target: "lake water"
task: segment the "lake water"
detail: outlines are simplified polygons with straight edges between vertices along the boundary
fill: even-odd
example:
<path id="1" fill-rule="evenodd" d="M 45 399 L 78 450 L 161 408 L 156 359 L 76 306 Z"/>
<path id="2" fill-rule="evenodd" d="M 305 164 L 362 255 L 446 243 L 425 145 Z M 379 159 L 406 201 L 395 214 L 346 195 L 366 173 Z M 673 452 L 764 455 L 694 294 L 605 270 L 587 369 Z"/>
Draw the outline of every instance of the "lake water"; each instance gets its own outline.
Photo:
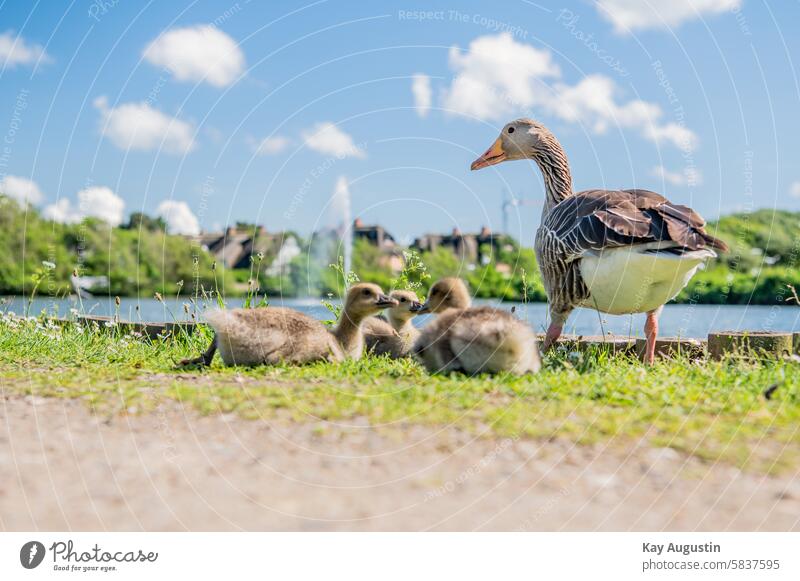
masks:
<path id="1" fill-rule="evenodd" d="M 705 338 L 710 331 L 740 330 L 783 331 L 800 331 L 800 307 L 791 305 L 781 306 L 709 305 L 671 304 L 666 306 L 660 320 L 660 335 L 693 338 Z M 578 309 L 571 315 L 564 332 L 585 335 L 599 335 L 604 330 L 620 336 L 643 336 L 644 315 L 624 316 L 601 315 L 589 309 Z M 119 310 L 120 318 L 136 321 L 174 321 L 188 320 L 183 300 L 167 300 L 164 304 L 152 299 L 123 298 Z M 32 304 L 29 313 L 37 315 L 44 310 L 51 314 L 68 315 L 71 309 L 97 315 L 112 315 L 116 312 L 113 298 L 94 297 L 80 302 L 75 298 L 59 299 L 36 298 Z M 547 320 L 547 306 L 543 303 L 502 303 L 498 301 L 476 301 L 477 304 L 487 304 L 506 309 L 516 306 L 517 316 L 530 323 L 537 331 L 544 331 Z M 331 313 L 315 298 L 272 300 L 270 305 L 294 308 L 318 319 L 331 319 Z M 3 297 L 2 310 L 23 314 L 27 306 L 27 299 L 20 297 Z M 423 326 L 428 316 L 420 316 L 414 322 Z M 229 302 L 230 307 L 241 306 L 241 298 Z M 198 313 L 201 320 L 203 307 L 198 307 Z"/>

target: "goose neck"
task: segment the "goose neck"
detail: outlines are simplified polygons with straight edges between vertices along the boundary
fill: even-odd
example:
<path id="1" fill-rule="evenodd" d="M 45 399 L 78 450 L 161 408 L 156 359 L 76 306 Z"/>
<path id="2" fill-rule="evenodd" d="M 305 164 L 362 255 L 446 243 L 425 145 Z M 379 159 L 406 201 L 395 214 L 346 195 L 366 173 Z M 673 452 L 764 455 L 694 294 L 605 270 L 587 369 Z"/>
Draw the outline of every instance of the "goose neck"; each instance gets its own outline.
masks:
<path id="1" fill-rule="evenodd" d="M 543 213 L 548 213 L 555 206 L 573 193 L 571 174 L 567 157 L 560 144 L 555 142 L 546 149 L 537 153 L 534 159 L 542 174 L 545 188 L 546 200 Z"/>
<path id="2" fill-rule="evenodd" d="M 364 317 L 355 317 L 344 310 L 336 327 L 333 331 L 333 334 L 343 349 L 350 357 L 357 358 L 361 356 L 363 349 L 363 335 L 361 329 L 361 323 Z"/>

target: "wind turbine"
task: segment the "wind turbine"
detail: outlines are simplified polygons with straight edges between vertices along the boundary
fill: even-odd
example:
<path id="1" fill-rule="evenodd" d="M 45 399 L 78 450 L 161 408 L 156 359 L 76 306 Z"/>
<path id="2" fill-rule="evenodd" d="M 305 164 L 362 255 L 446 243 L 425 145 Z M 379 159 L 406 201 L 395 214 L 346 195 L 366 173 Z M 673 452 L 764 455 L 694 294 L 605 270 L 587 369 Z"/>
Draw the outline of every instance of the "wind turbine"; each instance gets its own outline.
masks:
<path id="1" fill-rule="evenodd" d="M 515 196 L 507 189 L 503 187 L 503 200 L 501 205 L 503 216 L 503 232 L 507 235 L 511 235 L 509 228 L 509 215 L 512 208 L 516 208 L 522 206 L 532 206 L 541 204 L 540 200 L 528 199 L 520 199 Z"/>

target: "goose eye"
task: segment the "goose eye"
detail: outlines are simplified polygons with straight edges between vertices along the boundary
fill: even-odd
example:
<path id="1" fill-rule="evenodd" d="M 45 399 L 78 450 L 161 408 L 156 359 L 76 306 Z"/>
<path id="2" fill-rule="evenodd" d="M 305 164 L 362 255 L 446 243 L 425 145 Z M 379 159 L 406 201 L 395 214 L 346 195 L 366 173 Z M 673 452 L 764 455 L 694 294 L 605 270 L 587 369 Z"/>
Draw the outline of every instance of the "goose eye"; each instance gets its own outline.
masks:
<path id="1" fill-rule="evenodd" d="M 514 133 L 514 127 L 509 127 L 507 131 L 510 134 Z"/>

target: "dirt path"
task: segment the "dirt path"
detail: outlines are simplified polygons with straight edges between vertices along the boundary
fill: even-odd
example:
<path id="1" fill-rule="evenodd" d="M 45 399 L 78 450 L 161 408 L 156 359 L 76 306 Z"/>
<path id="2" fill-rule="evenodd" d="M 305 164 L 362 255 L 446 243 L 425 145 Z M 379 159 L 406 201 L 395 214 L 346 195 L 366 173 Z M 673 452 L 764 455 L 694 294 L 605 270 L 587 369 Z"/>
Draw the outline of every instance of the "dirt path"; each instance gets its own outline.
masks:
<path id="1" fill-rule="evenodd" d="M 96 417 L 79 402 L 29 397 L 0 399 L 0 529 L 81 530 L 476 530 L 800 530 L 800 474 L 769 477 L 745 473 L 726 465 L 709 465 L 669 450 L 640 447 L 624 451 L 552 442 L 476 439 L 460 430 L 413 427 L 392 432 L 376 432 L 364 422 L 348 426 L 306 423 L 248 421 L 232 416 L 201 417 L 176 405 L 143 416 Z"/>

